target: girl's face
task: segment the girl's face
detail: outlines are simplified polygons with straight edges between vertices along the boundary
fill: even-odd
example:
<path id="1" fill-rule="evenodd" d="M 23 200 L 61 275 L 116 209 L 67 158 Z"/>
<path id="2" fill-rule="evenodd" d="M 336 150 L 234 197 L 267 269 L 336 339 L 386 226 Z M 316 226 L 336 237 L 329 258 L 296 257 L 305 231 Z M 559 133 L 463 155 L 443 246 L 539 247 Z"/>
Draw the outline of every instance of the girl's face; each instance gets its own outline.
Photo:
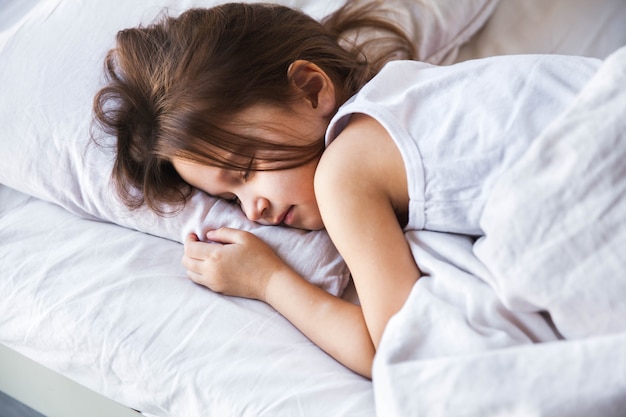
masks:
<path id="1" fill-rule="evenodd" d="M 172 162 L 179 175 L 189 184 L 211 195 L 225 199 L 240 205 L 246 216 L 251 220 L 264 225 L 285 225 L 291 227 L 310 230 L 318 230 L 324 228 L 314 192 L 314 177 L 318 159 L 301 166 L 289 169 L 261 171 L 238 171 L 215 167 L 179 158 L 173 158 Z M 313 112 L 308 112 L 305 105 L 301 111 L 288 112 L 274 107 L 257 106 L 240 113 L 231 130 L 258 137 L 274 142 L 294 144 L 322 140 L 329 120 Z"/>
<path id="2" fill-rule="evenodd" d="M 312 230 L 322 229 L 323 225 L 317 204 L 313 188 L 313 179 L 317 161 L 292 169 L 269 171 L 251 171 L 243 172 L 214 167 L 178 159 L 174 159 L 173 163 L 178 173 L 189 184 L 214 196 L 219 197 L 240 205 L 242 210 L 250 220 L 265 225 L 285 225 L 291 227 Z"/>

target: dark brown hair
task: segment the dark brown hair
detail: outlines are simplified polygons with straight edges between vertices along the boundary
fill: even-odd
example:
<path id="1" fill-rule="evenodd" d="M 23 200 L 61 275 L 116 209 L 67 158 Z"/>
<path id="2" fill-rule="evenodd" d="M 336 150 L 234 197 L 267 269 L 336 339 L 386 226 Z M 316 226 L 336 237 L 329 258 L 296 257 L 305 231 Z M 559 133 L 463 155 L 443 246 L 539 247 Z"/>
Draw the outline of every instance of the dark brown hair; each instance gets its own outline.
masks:
<path id="1" fill-rule="evenodd" d="M 252 105 L 260 103 L 287 107 L 294 98 L 294 90 L 287 77 L 289 65 L 299 59 L 316 63 L 335 84 L 337 104 L 342 104 L 376 74 L 383 64 L 399 56 L 413 58 L 416 52 L 404 33 L 392 23 L 380 17 L 381 1 L 348 3 L 320 23 L 301 12 L 280 5 L 233 3 L 220 5 L 209 9 L 191 9 L 176 17 L 164 17 L 152 25 L 124 30 L 118 33 L 115 48 L 108 52 L 105 62 L 106 85 L 96 94 L 94 101 L 95 122 L 103 132 L 115 138 L 115 159 L 112 176 L 116 189 L 128 207 L 137 208 L 145 205 L 161 215 L 172 211 L 171 207 L 186 202 L 192 190 L 179 176 L 170 161 L 174 156 L 201 163 L 236 170 L 248 169 L 255 158 L 268 162 L 275 170 L 294 167 L 318 158 L 324 147 L 323 141 L 302 145 L 287 146 L 229 133 L 228 126 L 234 115 Z M 385 33 L 375 53 L 363 52 L 376 41 L 360 45 L 352 39 L 364 28 L 374 28 Z"/>

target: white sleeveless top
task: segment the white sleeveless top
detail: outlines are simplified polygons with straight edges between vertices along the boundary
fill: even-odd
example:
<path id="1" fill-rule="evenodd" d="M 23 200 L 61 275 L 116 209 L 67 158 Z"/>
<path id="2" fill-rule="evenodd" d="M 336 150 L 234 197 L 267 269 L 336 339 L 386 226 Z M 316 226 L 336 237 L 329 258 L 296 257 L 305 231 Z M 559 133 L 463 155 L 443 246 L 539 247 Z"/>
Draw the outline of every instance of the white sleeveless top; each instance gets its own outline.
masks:
<path id="1" fill-rule="evenodd" d="M 348 124 L 351 114 L 362 113 L 376 119 L 389 133 L 401 152 L 407 173 L 409 200 L 409 219 L 405 230 L 423 229 L 482 236 L 479 220 L 488 194 L 500 174 L 524 153 L 532 141 L 573 99 L 601 64 L 597 59 L 551 55 L 518 55 L 469 61 L 450 66 L 435 66 L 415 61 L 395 61 L 388 64 L 358 93 L 342 106 L 332 120 L 326 133 L 327 147 Z"/>

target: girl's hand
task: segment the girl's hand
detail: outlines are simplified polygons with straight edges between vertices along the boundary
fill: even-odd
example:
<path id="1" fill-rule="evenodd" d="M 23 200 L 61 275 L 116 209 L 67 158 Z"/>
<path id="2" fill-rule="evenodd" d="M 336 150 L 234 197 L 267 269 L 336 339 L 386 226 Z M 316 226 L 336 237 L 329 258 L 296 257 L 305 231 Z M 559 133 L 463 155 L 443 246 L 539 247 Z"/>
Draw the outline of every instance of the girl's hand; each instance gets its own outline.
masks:
<path id="1" fill-rule="evenodd" d="M 269 246 L 251 233 L 233 229 L 223 228 L 207 233 L 207 237 L 216 243 L 208 243 L 200 242 L 195 234 L 189 235 L 185 242 L 185 254 L 182 261 L 193 281 L 220 293 L 262 300 L 269 304 L 298 328 L 315 343 L 346 366 L 365 376 L 370 377 L 375 350 L 366 325 L 361 308 L 357 305 L 334 296 L 307 281 L 284 263 Z"/>
<path id="2" fill-rule="evenodd" d="M 207 238 L 216 243 L 209 243 L 201 242 L 195 234 L 189 235 L 185 242 L 185 253 L 182 259 L 182 263 L 185 268 L 190 279 L 199 284 L 203 285 L 216 292 L 234 296 L 256 299 L 266 301 L 266 288 L 272 277 L 278 272 L 289 268 L 275 253 L 269 246 L 256 236 L 248 232 L 229 228 L 223 228 L 207 232 Z"/>

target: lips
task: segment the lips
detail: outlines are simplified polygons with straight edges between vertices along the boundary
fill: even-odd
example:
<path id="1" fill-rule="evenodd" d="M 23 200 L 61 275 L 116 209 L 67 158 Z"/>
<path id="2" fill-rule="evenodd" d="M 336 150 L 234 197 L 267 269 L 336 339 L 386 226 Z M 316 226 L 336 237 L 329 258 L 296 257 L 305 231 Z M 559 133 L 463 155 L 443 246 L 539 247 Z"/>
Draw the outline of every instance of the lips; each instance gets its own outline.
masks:
<path id="1" fill-rule="evenodd" d="M 275 224 L 280 224 L 285 223 L 283 224 L 289 225 L 290 224 L 293 217 L 293 210 L 294 206 L 292 205 L 284 212 L 283 212 L 277 220 Z"/>

